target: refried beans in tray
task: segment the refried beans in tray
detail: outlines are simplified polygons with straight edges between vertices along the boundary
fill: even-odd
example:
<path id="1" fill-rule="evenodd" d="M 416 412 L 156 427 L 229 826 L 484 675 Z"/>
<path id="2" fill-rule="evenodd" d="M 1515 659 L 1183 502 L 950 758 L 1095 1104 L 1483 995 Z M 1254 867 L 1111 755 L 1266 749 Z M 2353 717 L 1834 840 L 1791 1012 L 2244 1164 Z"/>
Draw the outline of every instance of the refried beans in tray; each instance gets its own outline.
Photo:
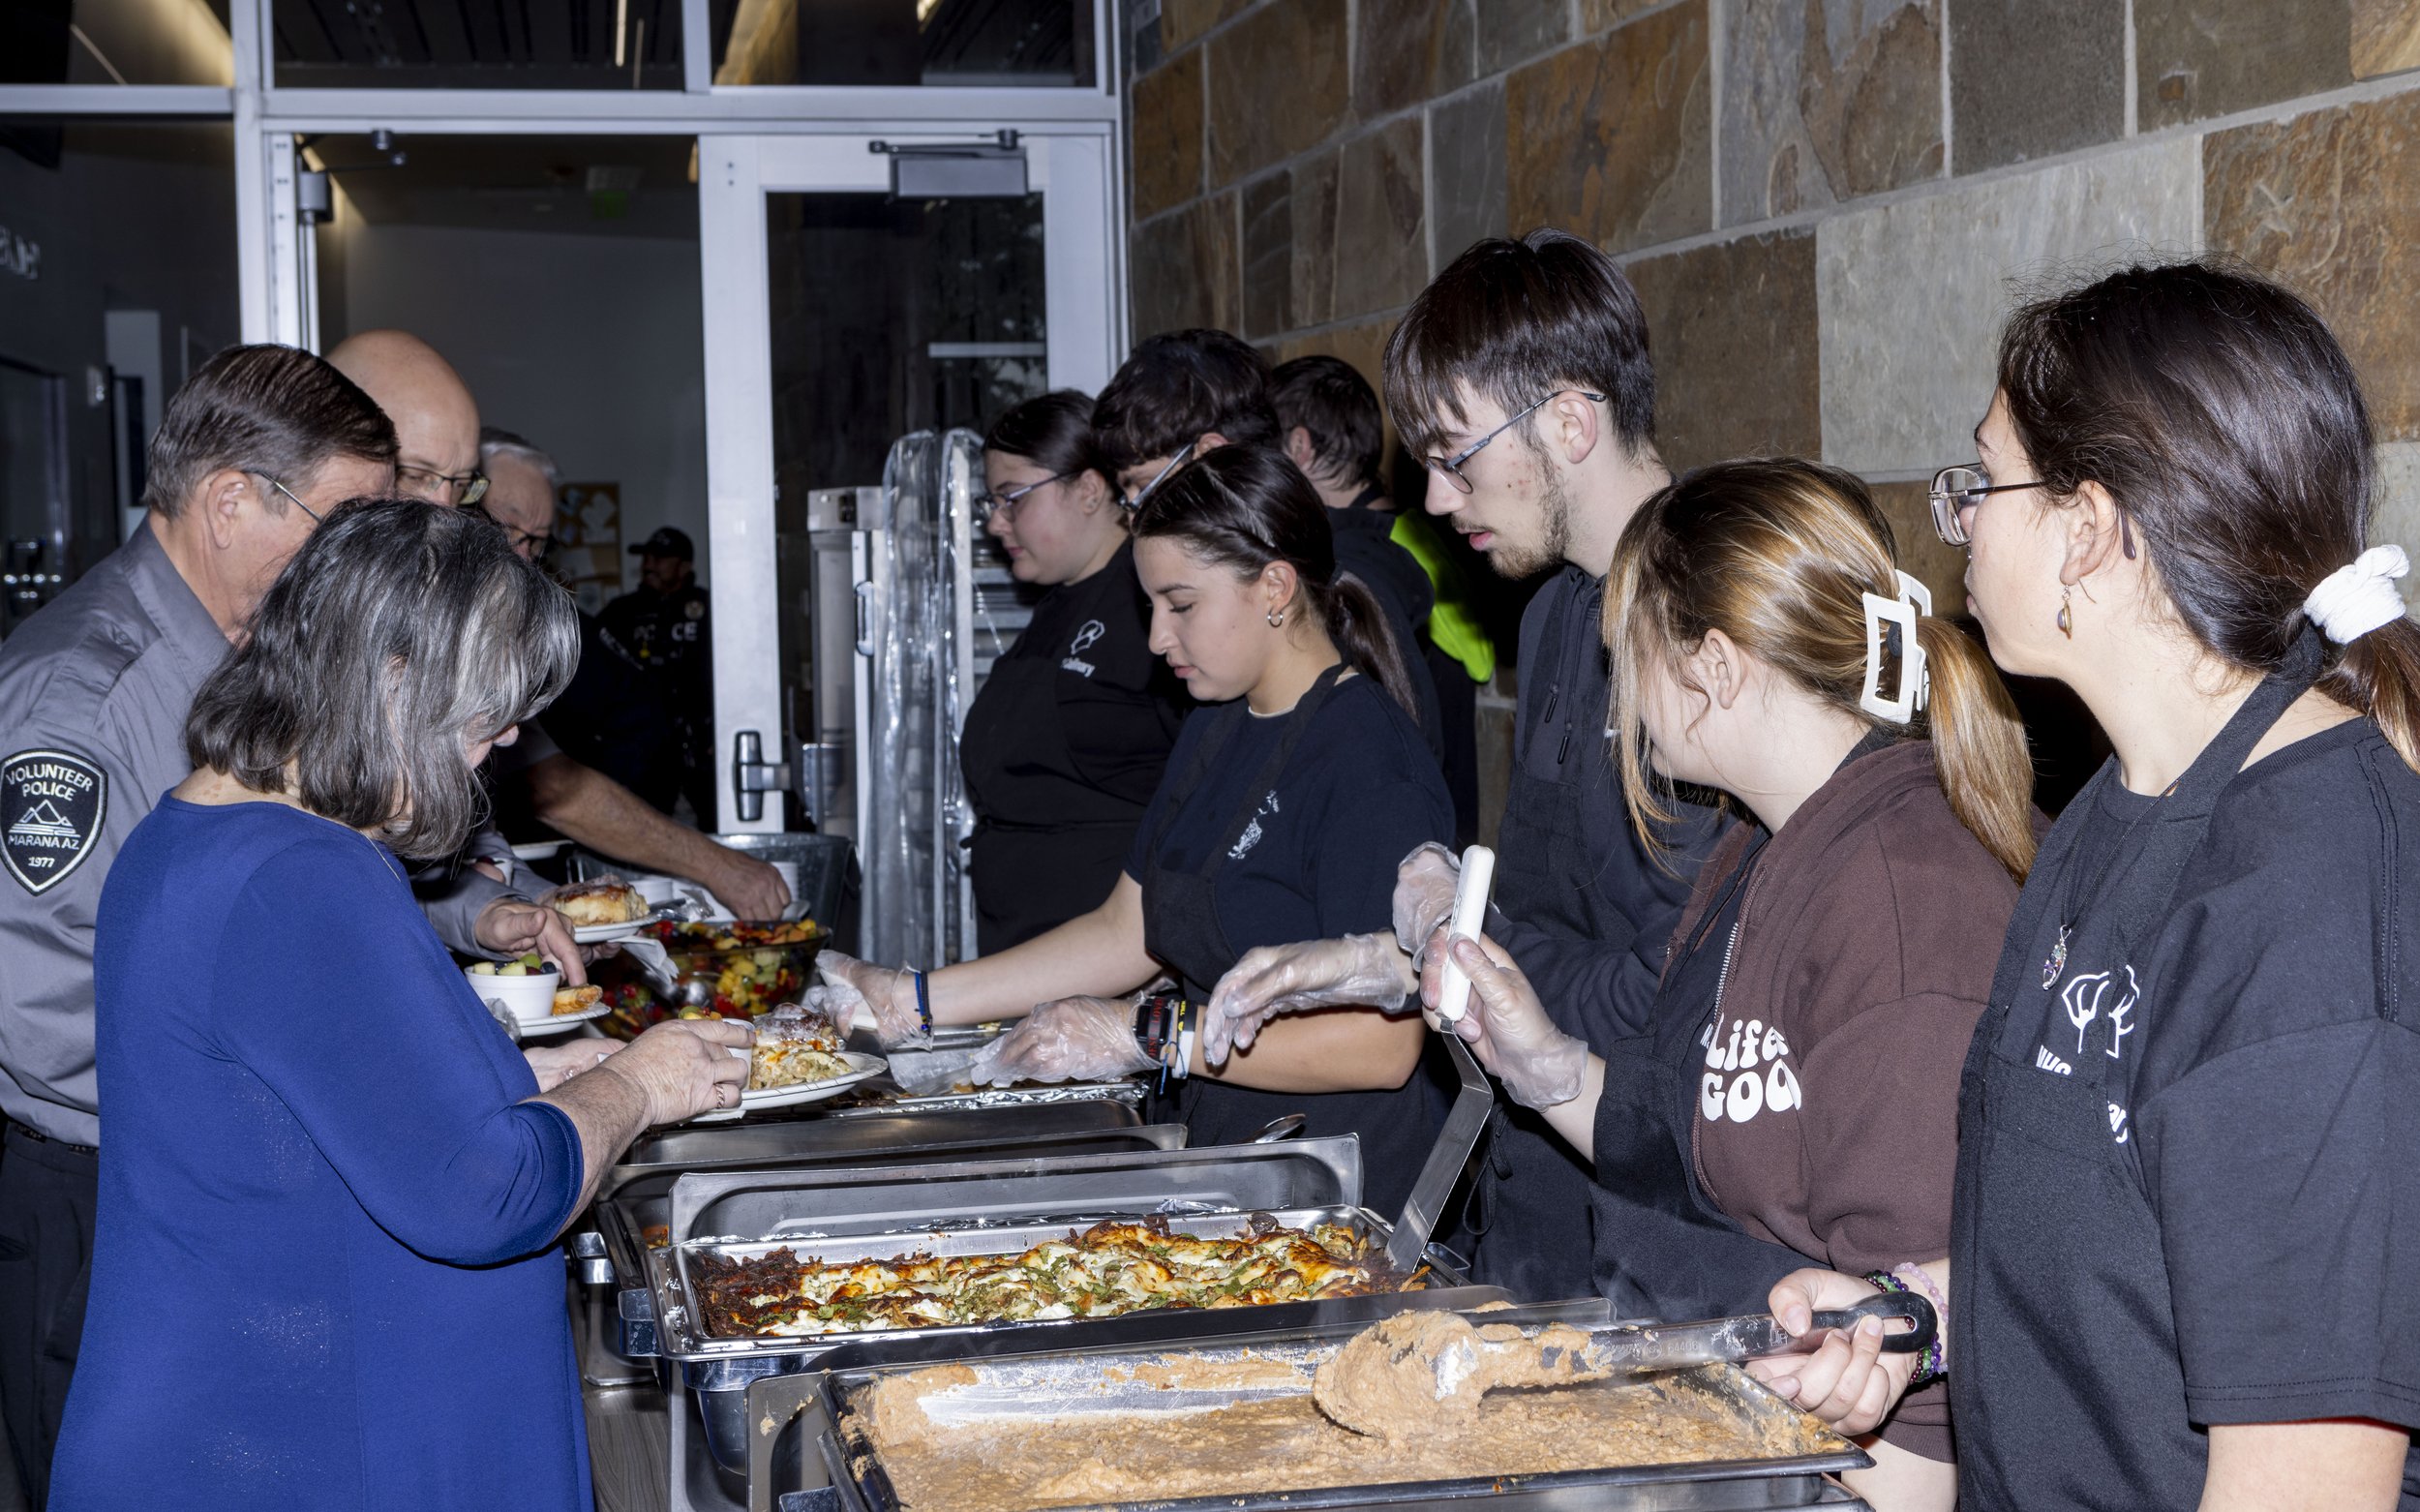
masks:
<path id="1" fill-rule="evenodd" d="M 1472 1420 L 1437 1435 L 1397 1441 L 1347 1432 L 1321 1415 L 1308 1392 L 1185 1413 L 1101 1411 L 933 1424 L 920 1405 L 924 1395 L 974 1381 L 965 1366 L 941 1366 L 883 1378 L 855 1403 L 850 1428 L 862 1434 L 902 1506 L 913 1512 L 1016 1512 L 1039 1508 L 1651 1466 L 1767 1461 L 1837 1452 L 1849 1446 L 1812 1420 L 1791 1412 L 1766 1424 L 1745 1421 L 1712 1366 L 1640 1381 L 1490 1394 Z M 1252 1372 L 1247 1362 L 1189 1362 L 1185 1387 L 1215 1390 L 1217 1371 Z"/>

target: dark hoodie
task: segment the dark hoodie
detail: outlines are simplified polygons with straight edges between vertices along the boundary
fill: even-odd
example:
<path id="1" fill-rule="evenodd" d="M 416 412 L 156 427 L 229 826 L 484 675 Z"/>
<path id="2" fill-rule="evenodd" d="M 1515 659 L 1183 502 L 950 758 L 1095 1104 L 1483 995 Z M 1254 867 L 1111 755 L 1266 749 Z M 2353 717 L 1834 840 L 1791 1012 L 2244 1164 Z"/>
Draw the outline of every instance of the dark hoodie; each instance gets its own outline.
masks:
<path id="1" fill-rule="evenodd" d="M 1705 1195 L 1754 1238 L 1785 1246 L 1818 1264 L 1855 1275 L 1947 1254 L 1961 1066 L 1990 987 L 2019 886 L 1952 812 L 1936 775 L 1931 742 L 1910 740 L 1851 761 L 1804 802 L 1758 855 L 1742 894 L 1727 968 L 1702 1036 L 1690 1156 Z M 1884 1432 L 1895 1445 L 1936 1459 L 1950 1459 L 1946 1389 L 1937 1385 L 1907 1398 Z M 1689 939 L 1762 831 L 1742 824 L 1724 838 L 1703 869 L 1676 939 Z M 1707 1012 L 1708 1005 L 1671 1003 L 1672 1011 Z"/>

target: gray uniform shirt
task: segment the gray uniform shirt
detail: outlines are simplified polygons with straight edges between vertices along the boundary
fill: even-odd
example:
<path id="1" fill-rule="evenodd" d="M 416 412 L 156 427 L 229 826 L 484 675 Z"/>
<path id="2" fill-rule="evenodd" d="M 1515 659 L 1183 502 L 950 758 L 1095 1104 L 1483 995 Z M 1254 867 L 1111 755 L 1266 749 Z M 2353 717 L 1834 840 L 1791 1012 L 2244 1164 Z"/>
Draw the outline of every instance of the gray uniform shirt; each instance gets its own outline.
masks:
<path id="1" fill-rule="evenodd" d="M 192 699 L 229 648 L 226 637 L 146 526 L 0 645 L 0 1111 L 45 1135 L 76 1144 L 99 1144 L 93 1023 L 95 922 L 110 862 L 136 827 L 192 769 L 183 736 Z M 480 874 L 469 872 L 427 907 L 438 932 L 456 948 L 474 950 L 470 931 L 480 910 L 507 890 Z"/>

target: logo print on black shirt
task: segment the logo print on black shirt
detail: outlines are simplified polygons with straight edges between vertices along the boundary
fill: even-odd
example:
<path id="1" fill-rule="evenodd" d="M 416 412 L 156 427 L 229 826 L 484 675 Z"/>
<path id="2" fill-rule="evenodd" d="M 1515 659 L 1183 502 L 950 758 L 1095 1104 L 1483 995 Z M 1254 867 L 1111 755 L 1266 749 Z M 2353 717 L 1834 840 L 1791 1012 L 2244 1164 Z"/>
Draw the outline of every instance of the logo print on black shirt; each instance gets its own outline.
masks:
<path id="1" fill-rule="evenodd" d="M 106 805 L 106 777 L 97 765 L 80 756 L 53 750 L 34 750 L 12 756 L 0 770 L 0 815 L 8 824 L 0 835 L 0 858 L 11 875 L 30 893 L 41 894 L 70 874 L 89 855 L 100 832 Z"/>
<path id="2" fill-rule="evenodd" d="M 1097 618 L 1084 622 L 1079 628 L 1069 647 L 1069 654 L 1080 655 L 1105 634 L 1105 624 Z"/>
<path id="3" fill-rule="evenodd" d="M 2093 1021 L 2103 1018 L 2110 1029 L 2107 1057 L 2120 1058 L 2122 1040 L 2134 1029 L 2130 1016 L 2138 1000 L 2139 989 L 2133 969 L 2129 965 L 2118 968 L 2125 976 L 2124 988 L 2113 996 L 2117 972 L 2109 971 L 2081 974 L 2071 981 L 2061 994 L 2061 1003 L 2068 1018 L 2077 1031 L 2077 1055 L 2084 1055 Z"/>

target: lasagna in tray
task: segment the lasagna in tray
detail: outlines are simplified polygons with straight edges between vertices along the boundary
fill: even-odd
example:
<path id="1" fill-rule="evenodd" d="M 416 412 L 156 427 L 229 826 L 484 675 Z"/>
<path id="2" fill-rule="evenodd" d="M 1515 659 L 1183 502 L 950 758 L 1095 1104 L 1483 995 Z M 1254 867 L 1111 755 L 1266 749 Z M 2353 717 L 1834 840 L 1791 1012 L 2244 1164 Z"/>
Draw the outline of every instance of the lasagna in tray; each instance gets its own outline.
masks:
<path id="1" fill-rule="evenodd" d="M 696 1268 L 708 1331 L 716 1336 L 803 1336 L 1112 1315 L 1160 1308 L 1212 1308 L 1306 1301 L 1419 1287 L 1421 1277 L 1396 1277 L 1363 1237 L 1342 1225 L 1291 1229 L 1256 1213 L 1244 1233 L 1229 1239 L 1171 1233 L 1164 1219 L 1115 1220 L 1013 1254 L 939 1256 L 921 1252 L 890 1259 L 825 1263 L 783 1247 L 750 1260 L 701 1254 Z"/>

